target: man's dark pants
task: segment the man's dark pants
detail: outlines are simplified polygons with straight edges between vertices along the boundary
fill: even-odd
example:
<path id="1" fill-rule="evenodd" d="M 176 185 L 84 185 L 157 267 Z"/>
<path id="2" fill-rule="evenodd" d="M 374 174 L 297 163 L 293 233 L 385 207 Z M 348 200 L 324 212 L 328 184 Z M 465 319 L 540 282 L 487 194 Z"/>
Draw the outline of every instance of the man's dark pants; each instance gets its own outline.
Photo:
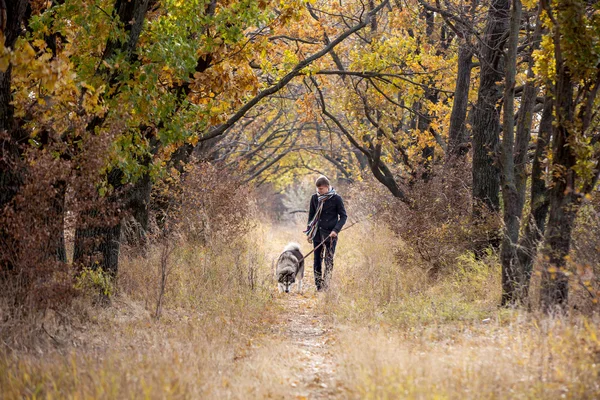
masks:
<path id="1" fill-rule="evenodd" d="M 328 237 L 325 243 L 314 252 L 314 273 L 317 290 L 326 289 L 328 286 L 331 276 L 333 268 L 333 259 L 337 242 L 337 238 Z M 317 247 L 323 239 L 320 232 L 317 233 L 313 240 L 314 247 Z M 325 270 L 323 275 L 322 266 L 323 259 L 325 262 Z M 324 232 L 323 236 L 326 237 L 324 233 L 329 234 L 328 232 Z"/>

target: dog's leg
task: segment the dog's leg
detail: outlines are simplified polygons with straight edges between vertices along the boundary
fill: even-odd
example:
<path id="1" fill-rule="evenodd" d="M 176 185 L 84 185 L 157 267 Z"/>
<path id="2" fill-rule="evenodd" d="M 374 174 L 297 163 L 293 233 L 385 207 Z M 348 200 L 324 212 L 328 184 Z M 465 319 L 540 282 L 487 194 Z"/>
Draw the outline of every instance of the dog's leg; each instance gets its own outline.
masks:
<path id="1" fill-rule="evenodd" d="M 278 283 L 278 287 L 279 293 L 282 293 L 284 289 L 284 285 L 282 283 Z"/>
<path id="2" fill-rule="evenodd" d="M 298 279 L 298 293 L 302 293 L 302 279 Z"/>

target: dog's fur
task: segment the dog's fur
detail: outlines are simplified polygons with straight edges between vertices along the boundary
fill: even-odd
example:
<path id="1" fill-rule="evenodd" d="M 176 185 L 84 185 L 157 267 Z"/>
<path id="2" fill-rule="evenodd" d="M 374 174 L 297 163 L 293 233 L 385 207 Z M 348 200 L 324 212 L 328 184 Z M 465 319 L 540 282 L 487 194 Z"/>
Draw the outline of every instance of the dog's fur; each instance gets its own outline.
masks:
<path id="1" fill-rule="evenodd" d="M 298 292 L 302 292 L 302 282 L 304 275 L 304 262 L 302 252 L 301 254 L 299 244 L 294 242 L 290 242 L 285 247 L 277 262 L 276 269 L 276 274 L 279 290 L 280 293 L 284 291 L 289 294 L 291 285 L 298 281 Z"/>

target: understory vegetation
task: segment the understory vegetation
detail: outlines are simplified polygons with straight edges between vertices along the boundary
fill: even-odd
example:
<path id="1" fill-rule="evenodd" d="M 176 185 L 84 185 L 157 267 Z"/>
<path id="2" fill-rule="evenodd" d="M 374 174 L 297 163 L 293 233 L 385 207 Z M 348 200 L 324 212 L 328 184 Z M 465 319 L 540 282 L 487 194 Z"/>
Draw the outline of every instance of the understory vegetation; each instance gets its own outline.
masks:
<path id="1" fill-rule="evenodd" d="M 320 302 L 321 311 L 340 329 L 333 353 L 349 397 L 373 399 L 392 398 L 593 398 L 599 397 L 600 323 L 596 304 L 581 283 L 574 280 L 571 288 L 574 308 L 571 313 L 548 316 L 536 306 L 539 294 L 534 292 L 530 310 L 518 308 L 499 308 L 501 267 L 496 253 L 489 251 L 478 259 L 471 251 L 460 254 L 432 279 L 427 262 L 411 247 L 382 223 L 372 223 L 357 225 L 340 241 L 333 288 Z M 590 236 L 586 234 L 581 239 L 581 246 L 589 245 Z M 444 246 L 442 236 L 430 246 Z M 586 247 L 589 252 L 595 247 Z"/>
<path id="2" fill-rule="evenodd" d="M 49 310 L 36 320 L 2 332 L 5 345 L 0 358 L 0 387 L 5 398 L 32 397 L 114 398 L 119 397 L 176 398 L 287 398 L 295 390 L 298 373 L 288 339 L 276 333 L 283 323 L 282 295 L 277 292 L 273 272 L 274 261 L 288 240 L 302 240 L 304 216 L 281 222 L 271 221 L 257 211 L 257 197 L 247 197 L 245 229 L 217 230 L 200 240 L 198 235 L 180 235 L 175 243 L 152 243 L 142 252 L 125 249 L 119 278 L 108 294 L 110 306 L 97 294 L 103 283 L 93 275 L 80 277 L 78 294 L 68 308 Z M 435 274 L 413 246 L 381 219 L 381 213 L 369 214 L 362 202 L 374 200 L 374 194 L 362 186 L 348 190 L 348 207 L 355 223 L 340 235 L 331 290 L 317 297 L 312 284 L 312 257 L 308 259 L 304 293 L 287 295 L 315 298 L 315 318 L 322 318 L 333 333 L 326 345 L 336 368 L 339 398 L 594 398 L 600 395 L 600 323 L 592 301 L 581 294 L 582 285 L 572 287 L 580 306 L 567 315 L 547 315 L 536 309 L 498 308 L 500 268 L 497 254 L 490 250 L 479 258 L 468 250 L 447 261 Z M 157 312 L 166 250 L 168 271 L 159 318 Z M 443 244 L 444 236 L 438 236 L 437 245 Z M 300 242 L 305 253 L 311 246 Z M 588 244 L 584 236 L 580 251 Z M 385 201 L 389 210 L 395 203 Z"/>

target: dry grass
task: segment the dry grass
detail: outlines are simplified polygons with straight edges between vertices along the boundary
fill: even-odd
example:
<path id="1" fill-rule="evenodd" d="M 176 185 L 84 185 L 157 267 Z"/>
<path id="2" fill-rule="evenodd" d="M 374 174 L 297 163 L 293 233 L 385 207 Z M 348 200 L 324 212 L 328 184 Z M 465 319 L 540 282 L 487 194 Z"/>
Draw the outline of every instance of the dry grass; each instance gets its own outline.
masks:
<path id="1" fill-rule="evenodd" d="M 345 320 L 378 322 L 384 322 L 400 328 L 411 328 L 416 326 L 483 319 L 496 312 L 497 301 L 500 297 L 500 267 L 492 256 L 479 262 L 469 255 L 464 255 L 455 263 L 453 271 L 444 276 L 433 279 L 429 277 L 424 269 L 414 265 L 414 259 L 407 263 L 399 257 L 405 257 L 410 251 L 402 240 L 395 237 L 392 232 L 379 225 L 376 231 L 371 224 L 361 224 L 344 233 L 340 241 L 335 264 L 335 280 L 336 290 L 327 297 L 326 310 L 335 310 L 334 315 Z"/>
<path id="2" fill-rule="evenodd" d="M 276 343 L 265 349 L 260 338 L 269 332 L 278 311 L 272 300 L 274 286 L 271 275 L 271 249 L 262 241 L 273 233 L 258 224 L 252 234 L 235 240 L 218 241 L 209 248 L 196 247 L 189 243 L 179 246 L 170 259 L 173 267 L 167 282 L 164 310 L 160 321 L 153 318 L 158 289 L 160 247 L 151 249 L 146 258 L 127 258 L 122 262 L 118 293 L 113 299 L 111 307 L 92 307 L 88 299 L 81 299 L 70 312 L 77 316 L 66 331 L 54 323 L 59 316 L 47 315 L 46 322 L 50 343 L 28 352 L 5 352 L 0 357 L 0 385 L 3 398 L 39 397 L 100 398 L 239 398 L 284 395 L 282 384 L 288 380 L 275 360 L 285 360 L 287 356 L 284 348 Z"/>
<path id="3" fill-rule="evenodd" d="M 324 298 L 321 308 L 338 325 L 338 338 L 335 349 L 339 377 L 344 383 L 345 390 L 340 397 L 373 399 L 404 398 L 569 398 L 576 399 L 600 397 L 600 318 L 573 314 L 569 317 L 549 317 L 520 310 L 499 309 L 500 287 L 500 268 L 493 254 L 479 262 L 467 254 L 458 258 L 453 271 L 435 279 L 428 278 L 423 269 L 403 263 L 396 255 L 410 252 L 405 243 L 384 229 L 364 224 L 341 237 L 335 269 L 335 290 Z"/>
<path id="4" fill-rule="evenodd" d="M 66 351 L 41 354 L 19 355 L 18 359 L 8 356 L 1 357 L 0 366 L 0 384 L 4 398 L 40 397 L 69 398 L 244 398 L 248 395 L 260 397 L 285 393 L 283 387 L 284 380 L 279 372 L 281 366 L 268 360 L 285 360 L 280 346 L 273 346 L 264 352 L 258 351 L 260 331 L 269 321 L 250 321 L 259 326 L 250 329 L 239 322 L 222 317 L 206 318 L 173 313 L 156 324 L 145 318 L 134 320 L 123 320 L 124 309 L 120 309 L 117 315 L 107 315 L 98 322 L 107 325 L 88 327 L 95 332 L 89 336 L 80 338 L 85 344 L 84 348 L 69 347 Z M 250 352 L 258 352 L 259 356 L 249 357 Z"/>
<path id="5" fill-rule="evenodd" d="M 79 315 L 66 330 L 52 323 L 59 315 L 46 315 L 47 341 L 27 352 L 5 349 L 0 358 L 0 387 L 3 398 L 291 398 L 296 393 L 306 393 L 295 387 L 303 368 L 298 345 L 291 343 L 284 333 L 290 314 L 283 312 L 272 276 L 272 262 L 289 240 L 301 240 L 302 221 L 295 225 L 273 226 L 258 224 L 248 236 L 217 240 L 208 247 L 180 244 L 173 253 L 162 318 L 157 321 L 153 316 L 157 293 L 160 248 L 151 249 L 145 258 L 124 259 L 118 290 L 111 307 L 93 307 L 83 298 L 68 312 Z M 341 234 L 335 265 L 332 291 L 316 299 L 316 308 L 310 318 L 322 318 L 332 330 L 321 353 L 331 357 L 338 398 L 599 398 L 600 322 L 594 317 L 576 316 L 550 318 L 522 311 L 497 309 L 501 274 L 493 256 L 479 262 L 466 255 L 459 259 L 453 271 L 432 281 L 422 269 L 397 257 L 411 250 L 389 231 L 364 222 Z M 312 277 L 311 258 L 308 262 L 308 284 Z M 301 242 L 305 251 L 311 246 Z"/>
<path id="6" fill-rule="evenodd" d="M 599 332 L 597 326 L 560 320 L 535 321 L 518 318 L 508 321 L 493 319 L 490 324 L 458 327 L 437 326 L 422 330 L 398 332 L 383 328 L 341 330 L 336 352 L 348 397 L 372 399 L 399 398 L 501 398 L 510 399 L 523 398 L 540 399 L 569 398 L 573 399 L 598 398 L 600 391 L 598 379 L 600 355 L 600 342 L 596 339 Z"/>

